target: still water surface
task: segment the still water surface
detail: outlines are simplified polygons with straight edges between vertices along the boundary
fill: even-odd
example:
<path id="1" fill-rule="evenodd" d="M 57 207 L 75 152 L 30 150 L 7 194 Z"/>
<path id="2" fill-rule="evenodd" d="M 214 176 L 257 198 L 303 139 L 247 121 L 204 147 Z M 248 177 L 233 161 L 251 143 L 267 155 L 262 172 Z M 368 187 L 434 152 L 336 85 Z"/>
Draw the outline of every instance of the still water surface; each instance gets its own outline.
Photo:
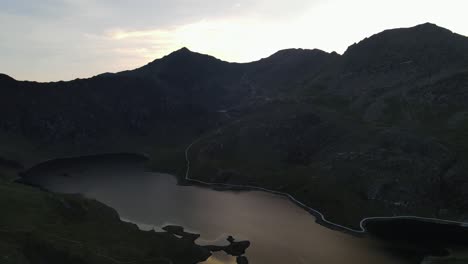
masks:
<path id="1" fill-rule="evenodd" d="M 314 217 L 284 197 L 257 191 L 242 192 L 224 191 L 217 191 L 206 188 L 191 186 L 179 186 L 172 175 L 149 172 L 139 163 L 117 161 L 112 163 L 108 161 L 101 163 L 80 163 L 65 167 L 60 167 L 37 173 L 35 179 L 40 179 L 39 184 L 52 191 L 68 193 L 81 193 L 90 198 L 96 199 L 116 209 L 123 219 L 137 223 L 143 229 L 160 228 L 168 224 L 182 225 L 189 231 L 202 234 L 197 244 L 228 244 L 225 240 L 228 235 L 232 235 L 238 240 L 248 240 L 252 243 L 246 255 L 251 263 L 256 264 L 374 264 L 384 264 L 407 263 L 387 251 L 383 243 L 367 238 L 359 238 L 328 229 L 316 223 Z M 235 258 L 217 253 L 206 262 L 210 264 L 228 264 L 235 263 Z"/>

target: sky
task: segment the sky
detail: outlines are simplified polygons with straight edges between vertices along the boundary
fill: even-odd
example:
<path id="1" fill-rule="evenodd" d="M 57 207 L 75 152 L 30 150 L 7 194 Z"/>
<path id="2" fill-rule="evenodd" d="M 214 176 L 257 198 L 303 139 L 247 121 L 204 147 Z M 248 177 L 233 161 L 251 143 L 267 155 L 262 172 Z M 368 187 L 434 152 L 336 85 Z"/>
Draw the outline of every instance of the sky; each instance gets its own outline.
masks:
<path id="1" fill-rule="evenodd" d="M 385 29 L 414 26 L 428 21 L 468 37 L 467 0 L 289 0 L 285 1 L 267 0 L 72 0 L 0 0 L 0 73 L 5 73 L 19 80 L 50 81 L 67 80 L 90 77 L 105 72 L 115 72 L 137 68 L 183 47 L 231 62 L 250 62 L 266 57 L 281 49 L 292 48 L 319 49 L 329 52 L 335 51 L 341 54 L 352 44 Z"/>

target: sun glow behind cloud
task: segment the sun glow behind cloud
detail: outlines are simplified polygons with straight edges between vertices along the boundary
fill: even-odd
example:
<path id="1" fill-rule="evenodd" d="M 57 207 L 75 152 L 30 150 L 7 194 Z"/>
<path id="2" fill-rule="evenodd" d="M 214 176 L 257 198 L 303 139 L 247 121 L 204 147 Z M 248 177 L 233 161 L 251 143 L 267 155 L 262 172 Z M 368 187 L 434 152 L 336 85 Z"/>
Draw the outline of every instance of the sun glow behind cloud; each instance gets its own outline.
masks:
<path id="1" fill-rule="evenodd" d="M 290 36 L 279 35 L 277 31 L 282 29 L 282 25 L 265 24 L 253 19 L 228 19 L 224 20 L 204 20 L 189 24 L 174 27 L 164 30 L 125 31 L 120 29 L 111 31 L 107 36 L 117 43 L 128 48 L 134 45 L 146 46 L 146 53 L 141 55 L 146 58 L 150 57 L 155 58 L 168 54 L 170 52 L 182 47 L 187 47 L 193 50 L 213 55 L 229 61 L 241 62 L 245 62 L 267 56 L 278 50 L 292 45 L 294 41 Z M 269 44 L 265 45 L 267 41 Z"/>
<path id="2" fill-rule="evenodd" d="M 261 0 L 213 1 L 207 0 L 206 4 L 191 0 L 176 0 L 169 2 L 158 0 L 140 0 L 130 4 L 126 1 L 94 0 L 79 1 L 75 0 L 45 0 L 52 8 L 43 7 L 45 13 L 39 16 L 31 9 L 18 13 L 22 9 L 10 4 L 10 13 L 0 9 L 0 29 L 3 33 L 0 37 L 0 71 L 21 79 L 49 80 L 68 79 L 91 76 L 102 72 L 125 70 L 141 66 L 182 47 L 187 47 L 191 50 L 212 55 L 224 60 L 235 62 L 245 62 L 257 60 L 284 48 L 315 48 L 343 53 L 349 45 L 371 35 L 390 28 L 413 26 L 425 22 L 431 22 L 468 36 L 468 27 L 464 11 L 468 9 L 468 2 L 464 0 L 395 0 L 391 1 L 379 0 L 308 0 L 272 1 Z M 25 5 L 29 0 L 17 0 Z M 58 8 L 57 3 L 64 5 Z M 61 10 L 58 14 L 53 10 Z"/>
<path id="3" fill-rule="evenodd" d="M 459 18 L 463 16 L 461 10 L 449 5 L 440 5 L 433 1 L 407 1 L 399 0 L 383 3 L 379 1 L 360 0 L 358 1 L 334 1 L 322 2 L 305 11 L 299 16 L 293 17 L 286 21 L 265 20 L 254 16 L 222 19 L 208 19 L 164 29 L 138 30 L 128 30 L 118 29 L 109 33 L 110 38 L 124 46 L 139 45 L 147 47 L 135 53 L 145 58 L 157 58 L 184 46 L 196 51 L 209 54 L 228 61 L 239 62 L 248 62 L 268 56 L 281 49 L 290 48 L 318 48 L 329 52 L 334 51 L 342 54 L 349 45 L 362 39 L 385 29 L 399 27 L 406 27 L 430 21 L 452 28 L 463 29 L 457 26 Z M 362 12 L 352 12 L 360 9 Z M 448 13 L 452 16 L 442 16 Z"/>

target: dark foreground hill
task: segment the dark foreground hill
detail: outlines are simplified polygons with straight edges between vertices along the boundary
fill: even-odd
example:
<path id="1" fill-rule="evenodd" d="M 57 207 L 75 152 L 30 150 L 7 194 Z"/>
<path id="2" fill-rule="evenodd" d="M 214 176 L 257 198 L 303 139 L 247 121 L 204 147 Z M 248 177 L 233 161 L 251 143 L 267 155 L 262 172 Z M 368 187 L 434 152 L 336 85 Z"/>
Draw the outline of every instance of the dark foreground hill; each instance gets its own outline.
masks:
<path id="1" fill-rule="evenodd" d="M 0 107 L 1 157 L 18 161 L 28 166 L 48 158 L 102 152 L 140 152 L 148 154 L 155 170 L 171 172 L 183 176 L 185 168 L 184 148 L 197 139 L 189 153 L 192 164 L 192 177 L 208 181 L 255 185 L 287 192 L 324 213 L 329 220 L 355 227 L 362 218 L 370 216 L 413 215 L 462 220 L 468 219 L 468 104 L 468 38 L 431 24 L 426 24 L 410 28 L 384 31 L 353 45 L 342 55 L 315 50 L 285 50 L 259 61 L 246 64 L 227 63 L 212 57 L 182 49 L 136 70 L 65 82 L 47 83 L 21 82 L 0 75 Z"/>
<path id="2" fill-rule="evenodd" d="M 104 264 L 127 263 L 149 263 L 160 264 L 177 263 L 181 264 L 196 263 L 206 260 L 210 255 L 210 251 L 194 244 L 191 240 L 181 239 L 167 232 L 141 232 L 136 225 L 122 222 L 116 211 L 94 200 L 86 199 L 80 195 L 65 195 L 46 192 L 32 187 L 10 182 L 8 179 L 16 169 L 0 165 L 0 205 L 2 212 L 0 219 L 0 264 L 37 264 L 41 263 L 54 264 Z"/>

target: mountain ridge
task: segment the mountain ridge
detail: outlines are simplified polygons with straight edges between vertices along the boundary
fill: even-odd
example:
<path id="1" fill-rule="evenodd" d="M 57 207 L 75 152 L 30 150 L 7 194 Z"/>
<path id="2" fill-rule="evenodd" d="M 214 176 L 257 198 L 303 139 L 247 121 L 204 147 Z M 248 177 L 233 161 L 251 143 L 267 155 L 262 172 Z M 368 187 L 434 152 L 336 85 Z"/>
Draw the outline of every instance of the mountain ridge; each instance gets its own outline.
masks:
<path id="1" fill-rule="evenodd" d="M 198 56 L 212 59 L 230 64 L 241 65 L 253 64 L 265 60 L 272 59 L 280 55 L 296 55 L 307 53 L 325 53 L 335 55 L 344 56 L 357 46 L 361 45 L 377 37 L 381 37 L 389 34 L 398 33 L 408 33 L 414 37 L 414 33 L 421 34 L 429 34 L 434 37 L 434 33 L 441 34 L 448 36 L 455 37 L 459 39 L 463 39 L 466 41 L 468 37 L 453 32 L 448 29 L 439 26 L 429 22 L 428 22 L 411 27 L 397 28 L 385 30 L 375 34 L 349 46 L 345 52 L 341 55 L 335 52 L 331 52 L 329 53 L 319 49 L 315 48 L 312 49 L 296 48 L 283 49 L 276 52 L 269 56 L 255 61 L 242 63 L 225 61 L 210 55 L 192 51 L 188 47 L 183 47 L 168 54 L 160 58 L 154 60 L 140 67 L 130 70 L 126 70 L 119 72 L 112 73 L 108 72 L 98 74 L 92 77 L 84 78 L 77 78 L 80 79 L 89 79 L 104 75 L 111 75 L 135 71 L 139 70 L 162 60 L 166 60 L 172 57 L 189 56 Z M 55 81 L 50 83 L 64 82 L 62 81 Z M 35 82 L 34 80 L 24 80 L 26 81 Z M 11 77 L 5 73 L 0 73 L 4 75 Z M 40 82 L 43 83 L 48 83 L 50 82 Z"/>
<path id="2" fill-rule="evenodd" d="M 385 31 L 359 42 L 342 55 L 316 50 L 290 49 L 280 51 L 259 61 L 248 63 L 231 63 L 184 48 L 134 70 L 65 82 L 41 83 L 16 81 L 4 75 L 0 75 L 0 156 L 30 166 L 44 159 L 101 152 L 144 153 L 150 157 L 153 169 L 182 176 L 185 168 L 184 149 L 196 139 L 201 139 L 191 148 L 192 176 L 205 181 L 255 185 L 288 193 L 314 208 L 318 209 L 334 222 L 351 226 L 356 225 L 363 217 L 398 214 L 440 217 L 456 220 L 468 220 L 468 176 L 468 139 L 465 132 L 468 127 L 468 108 L 465 103 L 468 98 L 468 38 L 430 24 L 415 27 Z"/>

